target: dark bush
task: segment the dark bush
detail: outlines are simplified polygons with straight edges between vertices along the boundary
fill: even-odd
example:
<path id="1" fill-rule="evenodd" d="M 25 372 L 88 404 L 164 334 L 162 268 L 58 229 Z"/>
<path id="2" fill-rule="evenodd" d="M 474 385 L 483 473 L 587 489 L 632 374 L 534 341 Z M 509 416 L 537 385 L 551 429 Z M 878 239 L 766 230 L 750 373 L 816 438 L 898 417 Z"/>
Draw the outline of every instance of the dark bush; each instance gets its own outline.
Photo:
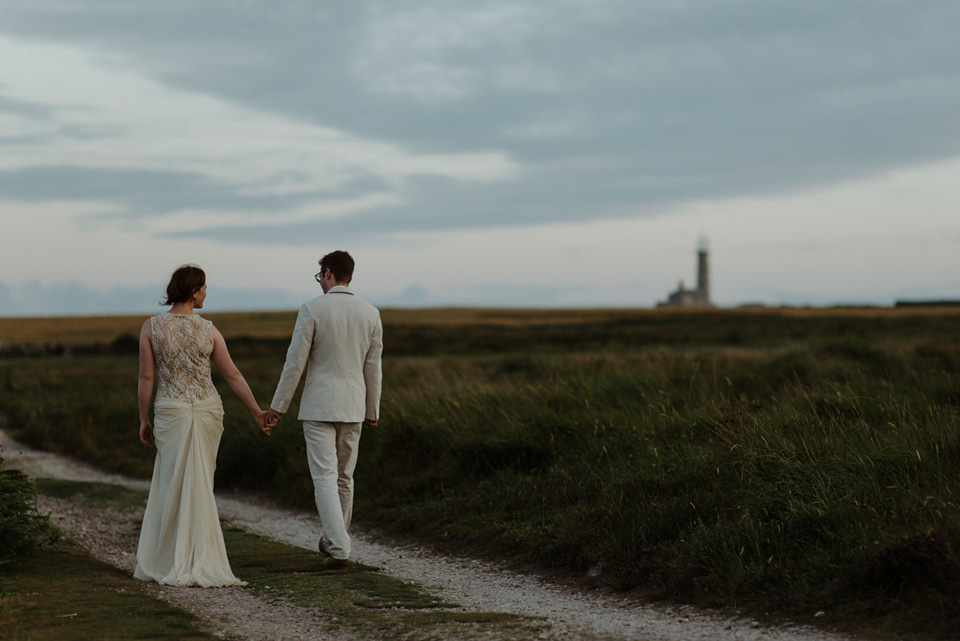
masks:
<path id="1" fill-rule="evenodd" d="M 120 354 L 137 354 L 139 351 L 139 341 L 138 337 L 126 332 L 125 334 L 120 335 L 111 343 L 110 348 L 113 353 Z"/>
<path id="2" fill-rule="evenodd" d="M 15 469 L 3 469 L 3 459 L 0 457 L 0 568 L 14 561 L 19 557 L 34 552 L 45 542 L 55 542 L 58 536 L 49 523 L 48 517 L 39 514 L 36 505 L 36 490 L 34 485 L 26 475 Z"/>

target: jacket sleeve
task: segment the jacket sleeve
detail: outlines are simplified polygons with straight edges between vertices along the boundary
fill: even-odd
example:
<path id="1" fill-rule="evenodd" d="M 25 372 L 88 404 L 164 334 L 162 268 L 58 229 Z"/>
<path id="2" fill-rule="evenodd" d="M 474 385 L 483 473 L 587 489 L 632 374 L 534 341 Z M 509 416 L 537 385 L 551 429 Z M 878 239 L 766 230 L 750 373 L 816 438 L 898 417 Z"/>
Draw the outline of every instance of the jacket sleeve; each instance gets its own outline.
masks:
<path id="1" fill-rule="evenodd" d="M 315 321 L 305 303 L 299 311 L 295 327 L 288 350 L 285 362 L 276 391 L 269 407 L 283 414 L 287 412 L 309 358 L 313 342 Z"/>
<path id="2" fill-rule="evenodd" d="M 363 372 L 366 391 L 366 419 L 373 420 L 378 420 L 381 393 L 382 375 L 381 357 L 383 348 L 382 335 L 382 323 L 378 313 L 370 343 L 363 366 Z"/>

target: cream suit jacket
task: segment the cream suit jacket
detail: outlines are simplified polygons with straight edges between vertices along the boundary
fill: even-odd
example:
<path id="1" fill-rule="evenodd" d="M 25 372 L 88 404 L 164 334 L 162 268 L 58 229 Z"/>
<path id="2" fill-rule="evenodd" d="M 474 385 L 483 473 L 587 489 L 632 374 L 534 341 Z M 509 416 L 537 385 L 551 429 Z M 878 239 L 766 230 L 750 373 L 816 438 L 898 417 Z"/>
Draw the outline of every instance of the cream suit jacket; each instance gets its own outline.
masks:
<path id="1" fill-rule="evenodd" d="M 335 422 L 359 422 L 378 419 L 381 388 L 382 325 L 378 309 L 351 293 L 346 286 L 334 286 L 325 294 L 303 304 L 300 308 L 285 363 L 271 407 L 281 413 L 286 413 L 304 370 L 306 378 L 298 415 L 299 420 Z"/>

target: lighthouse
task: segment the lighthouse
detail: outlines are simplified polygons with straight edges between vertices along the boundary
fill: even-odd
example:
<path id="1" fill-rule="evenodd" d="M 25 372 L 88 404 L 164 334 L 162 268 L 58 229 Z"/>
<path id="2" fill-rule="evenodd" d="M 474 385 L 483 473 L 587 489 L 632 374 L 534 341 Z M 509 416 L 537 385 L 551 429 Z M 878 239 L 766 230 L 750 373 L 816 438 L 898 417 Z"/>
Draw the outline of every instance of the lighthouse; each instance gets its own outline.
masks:
<path id="1" fill-rule="evenodd" d="M 705 237 L 701 237 L 697 249 L 697 289 L 686 289 L 681 279 L 677 290 L 669 295 L 667 301 L 659 303 L 658 306 L 707 307 L 714 307 L 710 301 L 709 266 L 709 250 L 707 241 Z"/>

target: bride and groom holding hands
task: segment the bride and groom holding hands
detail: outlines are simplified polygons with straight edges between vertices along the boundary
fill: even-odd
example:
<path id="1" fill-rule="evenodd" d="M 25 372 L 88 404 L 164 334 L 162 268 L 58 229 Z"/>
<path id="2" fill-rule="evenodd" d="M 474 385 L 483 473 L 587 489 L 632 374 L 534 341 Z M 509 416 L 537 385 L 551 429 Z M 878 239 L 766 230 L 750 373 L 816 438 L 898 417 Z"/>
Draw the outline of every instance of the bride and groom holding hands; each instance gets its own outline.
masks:
<path id="1" fill-rule="evenodd" d="M 212 587 L 243 584 L 231 571 L 212 490 L 217 451 L 223 430 L 223 406 L 211 379 L 211 361 L 267 435 L 287 410 L 305 370 L 306 378 L 297 419 L 302 420 L 309 468 L 322 529 L 318 546 L 325 566 L 334 570 L 348 566 L 352 545 L 347 531 L 351 522 L 354 485 L 353 478 L 362 428 L 377 426 L 381 387 L 382 324 L 378 310 L 349 290 L 355 263 L 348 253 L 339 250 L 322 257 L 316 277 L 324 294 L 301 305 L 276 392 L 268 410 L 263 411 L 229 354 L 223 337 L 213 324 L 193 312 L 202 308 L 206 293 L 205 273 L 196 265 L 186 265 L 173 272 L 164 303 L 171 305 L 170 310 L 146 320 L 141 331 L 138 393 L 141 442 L 158 449 L 139 541 L 135 578 L 167 584 Z M 155 381 L 154 423 L 149 422 L 149 408 Z"/>

